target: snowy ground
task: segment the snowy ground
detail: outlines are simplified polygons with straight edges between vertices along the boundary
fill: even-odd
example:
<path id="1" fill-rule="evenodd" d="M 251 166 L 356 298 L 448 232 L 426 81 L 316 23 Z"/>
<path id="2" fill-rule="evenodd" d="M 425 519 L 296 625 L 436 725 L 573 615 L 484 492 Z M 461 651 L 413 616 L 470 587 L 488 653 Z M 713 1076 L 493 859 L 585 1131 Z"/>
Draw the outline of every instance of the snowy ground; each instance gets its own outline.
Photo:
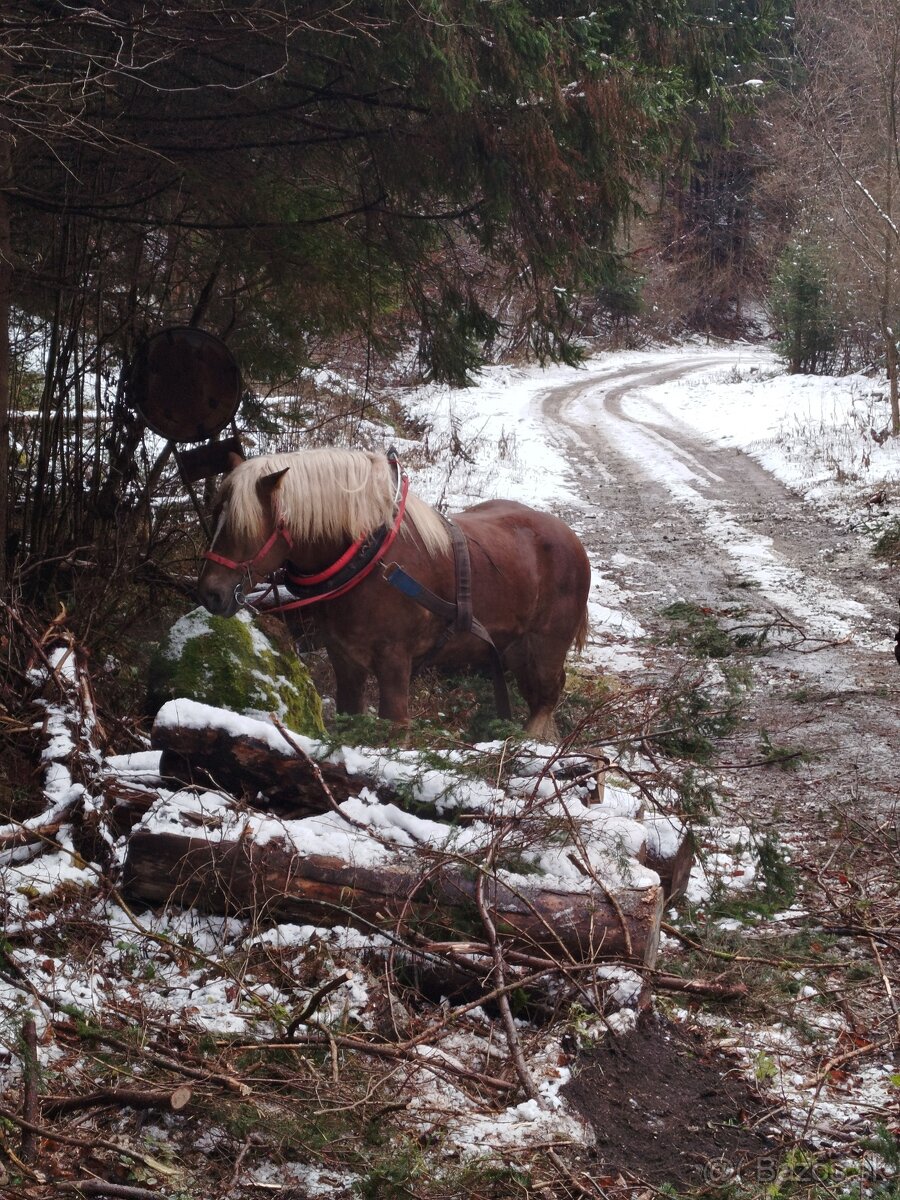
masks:
<path id="1" fill-rule="evenodd" d="M 844 869 L 829 878 L 836 813 L 851 803 L 865 830 L 877 819 L 889 826 L 895 802 L 897 669 L 892 656 L 892 572 L 870 559 L 871 541 L 892 517 L 900 490 L 900 446 L 881 436 L 889 420 L 879 381 L 789 378 L 765 349 L 738 345 L 606 354 L 580 368 L 492 368 L 469 390 L 427 388 L 402 396 L 409 409 L 430 426 L 423 467 L 414 471 L 413 487 L 448 512 L 496 495 L 560 511 L 580 533 L 593 560 L 592 641 L 578 672 L 610 672 L 622 687 L 656 680 L 684 665 L 682 651 L 668 643 L 662 610 L 674 601 L 697 602 L 714 616 L 771 625 L 770 653 L 753 664 L 754 693 L 722 773 L 731 799 L 718 820 L 700 833 L 706 854 L 692 881 L 690 919 L 699 923 L 718 884 L 750 893 L 757 885 L 753 838 L 775 830 L 798 864 L 811 864 L 839 893 Z M 192 913 L 141 919 L 106 896 L 90 902 L 90 919 L 107 925 L 96 967 L 74 966 L 50 947 L 59 941 L 52 910 L 36 924 L 26 911 L 64 879 L 89 891 L 97 876 L 60 834 L 61 850 L 29 861 L 12 849 L 2 865 L 11 935 L 32 942 L 17 953 L 45 996 L 102 1014 L 113 1003 L 132 1005 L 135 1018 L 171 1027 L 183 1021 L 218 1035 L 271 1036 L 278 1026 L 264 1015 L 308 996 L 254 983 L 253 954 L 277 951 L 288 970 L 300 970 L 310 943 L 326 958 L 325 977 L 347 969 L 349 978 L 323 1001 L 322 1022 L 352 1020 L 369 1029 L 372 939 L 284 925 L 261 934 Z M 835 1001 L 823 976 L 797 968 L 793 997 L 779 1020 L 674 1009 L 679 1019 L 700 1024 L 769 1090 L 785 1127 L 816 1145 L 833 1146 L 833 1131 L 867 1132 L 897 1098 L 892 1023 L 873 1031 Z M 530 1062 L 544 1101 L 477 1107 L 452 1082 L 425 1071 L 408 1071 L 403 1082 L 416 1093 L 415 1118 L 430 1137 L 454 1115 L 446 1136 L 455 1153 L 589 1138 L 558 1095 L 570 1069 L 555 1037 L 534 1052 Z M 484 1014 L 474 1010 L 439 1052 L 450 1062 L 491 1064 L 495 1032 Z M 308 1195 L 343 1195 L 355 1182 L 299 1161 L 286 1168 L 253 1167 L 259 1187 L 292 1180 Z M 808 754 L 794 773 L 745 770 L 762 729 L 771 740 L 801 741 Z M 15 1037 L 25 1002 L 15 980 L 4 977 L 0 990 L 6 1021 L 0 1075 L 11 1088 L 18 1080 Z M 738 945 L 813 922 L 807 906 L 799 905 L 766 921 L 745 915 L 732 931 Z M 242 958 L 241 976 L 231 979 L 158 951 L 158 941 L 192 945 L 199 953 Z M 834 1080 L 821 1066 L 873 1040 Z M 888 879 L 867 878 L 873 914 Z M 63 762 L 65 746 L 50 745 L 46 763 Z M 80 786 L 57 771 L 54 788 Z M 678 941 L 666 938 L 666 954 L 678 955 Z M 44 1065 L 52 1066 L 54 1047 L 48 1039 Z M 847 958 L 865 958 L 855 943 Z"/>
<path id="2" fill-rule="evenodd" d="M 798 863 L 835 860 L 837 842 L 827 843 L 850 796 L 862 830 L 879 831 L 896 850 L 897 706 L 899 675 L 892 655 L 896 607 L 896 572 L 870 557 L 875 537 L 898 516 L 900 444 L 885 435 L 891 419 L 883 381 L 859 376 L 840 379 L 790 377 L 765 348 L 731 345 L 604 355 L 580 369 L 494 369 L 470 392 L 425 392 L 414 401 L 415 411 L 467 447 L 476 464 L 429 474 L 426 495 L 455 507 L 497 492 L 564 511 L 587 545 L 594 565 L 592 663 L 635 684 L 671 660 L 660 610 L 674 601 L 696 601 L 727 622 L 771 623 L 769 653 L 754 665 L 755 691 L 732 757 L 752 762 L 760 738 L 803 744 L 804 762 L 795 772 L 724 770 L 733 801 L 731 826 L 706 835 L 709 866 L 723 845 L 747 840 L 740 821 L 778 833 Z M 858 1044 L 862 1034 L 846 1011 L 800 972 L 793 1018 L 770 1023 L 710 1018 L 726 1045 L 735 1047 L 749 1070 L 762 1061 L 789 1126 L 821 1142 L 842 1129 L 846 1139 L 890 1115 L 896 1102 L 898 1021 L 888 1018 L 892 1034 L 873 1034 L 875 1046 L 834 1083 L 816 1074 L 816 1066 Z M 752 863 L 723 863 L 734 882 L 752 886 Z M 882 877 L 871 881 L 874 912 L 893 886 Z M 788 928 L 817 922 L 800 908 L 786 915 Z M 704 886 L 699 874 L 692 895 L 702 905 Z M 851 957 L 869 952 L 850 946 Z"/>

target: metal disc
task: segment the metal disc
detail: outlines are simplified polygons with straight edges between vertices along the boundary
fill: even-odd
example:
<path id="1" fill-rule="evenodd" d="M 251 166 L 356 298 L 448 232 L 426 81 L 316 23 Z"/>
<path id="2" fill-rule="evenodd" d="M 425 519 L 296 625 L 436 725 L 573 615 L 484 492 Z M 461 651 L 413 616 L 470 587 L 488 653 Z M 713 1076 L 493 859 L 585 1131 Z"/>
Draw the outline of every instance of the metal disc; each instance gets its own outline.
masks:
<path id="1" fill-rule="evenodd" d="M 147 341 L 135 359 L 129 391 L 132 403 L 153 432 L 173 442 L 197 442 L 213 436 L 226 427 L 237 411 L 241 396 L 240 372 L 231 352 L 222 340 L 203 330 L 187 327 L 175 327 L 160 331 Z"/>

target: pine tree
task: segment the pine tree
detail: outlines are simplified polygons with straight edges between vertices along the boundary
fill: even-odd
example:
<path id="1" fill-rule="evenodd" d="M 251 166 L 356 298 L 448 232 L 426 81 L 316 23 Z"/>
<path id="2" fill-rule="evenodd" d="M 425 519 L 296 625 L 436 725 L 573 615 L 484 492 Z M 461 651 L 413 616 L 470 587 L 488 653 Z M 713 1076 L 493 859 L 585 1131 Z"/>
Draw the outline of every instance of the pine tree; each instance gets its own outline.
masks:
<path id="1" fill-rule="evenodd" d="M 807 241 L 800 241 L 787 249 L 782 256 L 773 279 L 771 298 L 771 306 L 779 353 L 786 359 L 791 373 L 818 374 L 827 370 L 836 339 L 836 323 L 828 297 L 827 276 L 819 251 Z"/>

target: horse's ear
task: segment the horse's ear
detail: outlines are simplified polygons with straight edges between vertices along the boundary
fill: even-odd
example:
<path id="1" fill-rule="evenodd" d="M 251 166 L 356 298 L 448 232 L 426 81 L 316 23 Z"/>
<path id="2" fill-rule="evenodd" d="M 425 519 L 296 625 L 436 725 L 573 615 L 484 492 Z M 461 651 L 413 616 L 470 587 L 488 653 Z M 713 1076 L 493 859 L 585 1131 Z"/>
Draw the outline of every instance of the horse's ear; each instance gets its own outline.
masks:
<path id="1" fill-rule="evenodd" d="M 256 482 L 256 490 L 261 502 L 265 504 L 270 501 L 281 485 L 283 478 L 291 468 L 287 467 L 283 469 L 263 476 Z"/>
<path id="2" fill-rule="evenodd" d="M 243 456 L 233 451 L 229 451 L 227 456 L 225 474 L 229 474 L 236 468 L 242 464 L 245 460 Z"/>

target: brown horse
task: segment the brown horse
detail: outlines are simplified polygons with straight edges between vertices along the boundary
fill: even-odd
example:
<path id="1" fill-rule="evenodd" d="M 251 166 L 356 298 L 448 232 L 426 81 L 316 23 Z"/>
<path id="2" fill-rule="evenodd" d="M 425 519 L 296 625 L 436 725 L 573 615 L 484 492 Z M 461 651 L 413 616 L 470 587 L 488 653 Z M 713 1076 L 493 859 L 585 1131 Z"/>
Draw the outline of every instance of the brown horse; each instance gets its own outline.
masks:
<path id="1" fill-rule="evenodd" d="M 468 632 L 447 634 L 448 623 L 386 582 L 386 567 L 395 564 L 438 596 L 452 602 L 456 594 L 456 570 L 449 522 L 407 490 L 398 467 L 382 454 L 331 448 L 265 456 L 245 461 L 236 458 L 219 491 L 215 511 L 215 534 L 198 582 L 201 601 L 215 615 L 233 615 L 252 584 L 287 565 L 303 582 L 342 578 L 334 569 L 351 556 L 349 548 L 379 529 L 392 543 L 382 562 L 345 590 L 311 605 L 311 611 L 335 673 L 338 712 L 361 713 L 366 678 L 374 673 L 380 692 L 379 716 L 407 723 L 411 674 L 424 663 L 451 668 L 490 665 L 491 645 Z M 565 684 L 564 660 L 571 645 L 581 650 L 586 637 L 590 565 L 579 539 L 562 521 L 515 502 L 494 500 L 473 507 L 451 518 L 467 542 L 471 567 L 472 610 L 515 677 L 530 711 L 526 731 L 543 739 L 554 735 L 553 713 Z"/>

